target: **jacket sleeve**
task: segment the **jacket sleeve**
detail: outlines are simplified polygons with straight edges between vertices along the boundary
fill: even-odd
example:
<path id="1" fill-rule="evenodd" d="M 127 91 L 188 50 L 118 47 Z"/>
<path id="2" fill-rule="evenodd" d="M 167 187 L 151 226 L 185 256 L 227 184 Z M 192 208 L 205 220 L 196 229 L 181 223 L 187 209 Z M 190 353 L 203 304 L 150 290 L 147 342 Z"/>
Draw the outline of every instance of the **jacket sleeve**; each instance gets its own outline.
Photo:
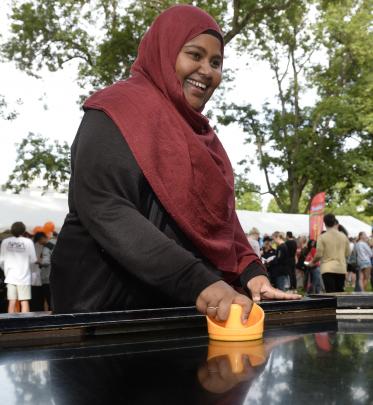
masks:
<path id="1" fill-rule="evenodd" d="M 82 223 L 99 245 L 127 271 L 145 283 L 174 298 L 178 298 L 184 302 L 194 302 L 202 290 L 211 284 L 221 279 L 218 275 L 209 270 L 200 259 L 168 237 L 155 226 L 141 213 L 139 208 L 144 177 L 121 133 L 105 113 L 89 109 L 83 119 L 72 154 L 73 205 Z"/>

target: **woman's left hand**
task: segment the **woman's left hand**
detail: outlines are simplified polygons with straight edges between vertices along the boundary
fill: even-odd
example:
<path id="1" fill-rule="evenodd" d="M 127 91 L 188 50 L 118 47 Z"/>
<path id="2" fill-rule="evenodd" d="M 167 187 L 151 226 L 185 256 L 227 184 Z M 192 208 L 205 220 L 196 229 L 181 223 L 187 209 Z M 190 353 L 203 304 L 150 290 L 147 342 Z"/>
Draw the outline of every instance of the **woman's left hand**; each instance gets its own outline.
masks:
<path id="1" fill-rule="evenodd" d="M 247 284 L 248 289 L 251 291 L 253 301 L 256 302 L 260 301 L 262 299 L 268 299 L 289 300 L 293 300 L 302 298 L 302 295 L 284 292 L 271 286 L 269 279 L 265 276 L 256 276 L 251 279 Z"/>

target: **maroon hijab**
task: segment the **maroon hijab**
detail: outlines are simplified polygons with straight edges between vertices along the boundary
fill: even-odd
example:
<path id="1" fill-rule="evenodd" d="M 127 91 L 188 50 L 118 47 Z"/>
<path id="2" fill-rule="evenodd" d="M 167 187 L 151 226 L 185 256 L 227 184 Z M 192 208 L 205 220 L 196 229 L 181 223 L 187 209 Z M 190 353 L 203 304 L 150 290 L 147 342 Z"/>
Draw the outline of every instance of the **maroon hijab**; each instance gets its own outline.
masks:
<path id="1" fill-rule="evenodd" d="M 225 151 L 205 117 L 199 112 L 192 109 L 185 99 L 182 86 L 175 73 L 175 66 L 177 55 L 185 43 L 207 30 L 213 30 L 221 35 L 220 28 L 210 15 L 196 7 L 185 5 L 170 7 L 158 17 L 144 36 L 140 44 L 137 58 L 131 69 L 132 75 L 128 80 L 121 81 L 92 95 L 84 104 L 84 109 L 95 109 L 103 111 L 114 121 L 124 137 L 150 185 L 166 210 L 201 253 L 218 268 L 229 273 L 239 273 L 252 262 L 259 260 L 253 252 L 239 223 L 235 210 L 233 171 Z"/>

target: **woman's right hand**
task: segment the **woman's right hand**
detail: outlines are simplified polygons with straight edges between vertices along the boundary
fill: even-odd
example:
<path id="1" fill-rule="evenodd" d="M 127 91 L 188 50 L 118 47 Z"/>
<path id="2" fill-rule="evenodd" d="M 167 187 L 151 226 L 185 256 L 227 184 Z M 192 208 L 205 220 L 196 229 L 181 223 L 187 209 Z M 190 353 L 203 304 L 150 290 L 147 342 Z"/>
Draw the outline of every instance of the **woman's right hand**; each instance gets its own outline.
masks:
<path id="1" fill-rule="evenodd" d="M 196 302 L 197 310 L 202 313 L 217 321 L 224 321 L 228 319 L 231 304 L 238 304 L 242 306 L 242 323 L 245 324 L 249 316 L 253 302 L 246 296 L 238 293 L 233 288 L 223 281 L 218 281 L 205 288 L 199 295 Z"/>

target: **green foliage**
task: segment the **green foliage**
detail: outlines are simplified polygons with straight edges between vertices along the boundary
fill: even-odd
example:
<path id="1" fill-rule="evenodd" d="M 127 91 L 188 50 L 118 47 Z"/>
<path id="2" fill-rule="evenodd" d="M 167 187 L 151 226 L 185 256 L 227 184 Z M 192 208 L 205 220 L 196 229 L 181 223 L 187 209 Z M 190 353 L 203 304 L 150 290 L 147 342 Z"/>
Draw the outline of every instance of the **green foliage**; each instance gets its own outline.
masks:
<path id="1" fill-rule="evenodd" d="M 308 201 L 320 190 L 338 199 L 338 205 L 348 200 L 351 190 L 358 182 L 366 189 L 369 202 L 366 209 L 373 211 L 373 194 L 368 194 L 372 186 L 368 180 L 372 170 L 373 94 L 373 57 L 372 0 L 340 0 L 336 1 L 314 0 L 237 0 L 233 1 L 215 0 L 180 1 L 200 6 L 213 15 L 222 26 L 226 43 L 234 40 L 238 49 L 268 63 L 272 71 L 276 84 L 277 105 L 264 105 L 261 111 L 255 111 L 251 106 L 223 105 L 220 123 L 238 122 L 247 134 L 247 142 L 253 142 L 257 147 L 259 163 L 265 174 L 268 188 L 281 212 L 307 211 L 307 205 L 303 208 L 302 201 Z M 15 62 L 18 68 L 36 77 L 43 68 L 55 71 L 62 68 L 66 62 L 77 60 L 77 81 L 87 94 L 97 88 L 128 76 L 141 37 L 156 15 L 176 2 L 168 0 L 138 0 L 134 1 L 112 0 L 13 0 L 10 16 L 10 37 L 0 47 L 2 58 Z M 333 195 L 336 183 L 345 185 Z M 27 185 L 28 174 L 24 173 L 22 184 Z M 317 98 L 310 101 L 309 93 L 317 94 Z"/>
<path id="2" fill-rule="evenodd" d="M 69 167 L 70 157 L 70 148 L 66 142 L 61 144 L 57 141 L 52 142 L 38 134 L 28 133 L 30 134 L 17 145 L 17 152 L 16 165 L 6 184 L 2 188 L 11 190 L 17 193 L 27 188 L 36 181 L 41 181 L 41 187 L 45 192 L 50 188 L 60 192 L 66 192 L 70 173 Z"/>
<path id="3" fill-rule="evenodd" d="M 7 101 L 5 100 L 4 96 L 0 95 L 0 118 L 5 119 L 3 120 L 8 120 L 10 121 L 15 119 L 18 115 L 18 113 L 14 110 L 9 110 Z M 20 99 L 18 101 L 17 99 L 17 104 L 21 104 L 22 103 Z"/>
<path id="4" fill-rule="evenodd" d="M 327 203 L 326 210 L 332 212 L 337 215 L 349 215 L 359 219 L 369 224 L 373 223 L 373 216 L 371 210 L 370 212 L 369 197 L 372 191 L 368 191 L 360 185 L 355 186 L 350 190 L 349 197 L 343 203 L 339 203 L 335 201 L 340 201 L 338 194 L 340 190 L 344 190 L 344 185 L 338 184 L 335 189 L 332 196 L 329 199 L 329 203 Z"/>
<path id="5" fill-rule="evenodd" d="M 261 111 L 256 111 L 249 105 L 222 105 L 222 115 L 219 122 L 228 126 L 231 122 L 238 122 L 247 135 L 246 141 L 256 144 L 259 164 L 265 174 L 268 190 L 273 197 L 278 208 L 283 212 L 297 213 L 302 210 L 302 200 L 309 201 L 317 192 L 324 191 L 331 197 L 337 183 L 345 185 L 337 194 L 339 204 L 347 200 L 353 187 L 357 182 L 364 183 L 372 170 L 372 136 L 370 116 L 373 112 L 372 98 L 367 96 L 366 89 L 371 95 L 373 55 L 371 51 L 373 44 L 373 33 L 369 27 L 372 23 L 371 2 L 353 0 L 342 2 L 323 2 L 299 1 L 292 4 L 282 13 L 263 19 L 251 35 L 240 41 L 240 52 L 253 52 L 257 59 L 266 61 L 271 68 L 276 83 L 277 105 L 264 104 Z M 306 96 L 311 91 L 319 94 L 312 104 Z M 317 14 L 317 24 L 311 21 L 312 12 Z M 314 8 L 314 4 L 319 6 L 318 11 Z M 303 210 L 308 211 L 308 203 Z"/>
<path id="6" fill-rule="evenodd" d="M 5 59 L 14 61 L 18 68 L 31 75 L 38 77 L 38 73 L 44 66 L 53 72 L 62 68 L 65 63 L 74 60 L 78 60 L 78 83 L 88 91 L 110 84 L 129 75 L 131 66 L 136 56 L 139 41 L 156 16 L 162 11 L 174 4 L 187 3 L 201 7 L 214 16 L 224 29 L 226 43 L 244 31 L 260 17 L 269 13 L 272 14 L 288 6 L 291 1 L 278 0 L 275 5 L 271 0 L 245 1 L 201 0 L 192 1 L 148 0 L 138 0 L 130 2 L 119 0 L 21 0 L 13 0 L 12 5 L 10 30 L 12 35 L 1 47 L 1 54 Z"/>
<path id="7" fill-rule="evenodd" d="M 129 76 L 131 66 L 136 56 L 139 41 L 156 16 L 163 10 L 176 3 L 188 3 L 201 7 L 214 16 L 223 28 L 226 43 L 248 31 L 264 16 L 273 15 L 280 10 L 285 9 L 296 0 L 279 0 L 275 3 L 271 0 L 243 0 L 239 1 L 211 0 L 180 1 L 160 0 L 139 0 L 133 1 L 112 0 L 13 0 L 10 15 L 10 35 L 6 42 L 0 45 L 0 54 L 4 60 L 13 61 L 19 69 L 37 78 L 44 67 L 52 71 L 62 69 L 67 62 L 77 61 L 77 82 L 84 90 L 85 96 L 97 88 L 111 84 L 116 81 Z M 26 187 L 41 174 L 45 183 L 44 189 L 49 186 L 55 189 L 64 189 L 68 171 L 67 150 L 64 145 L 48 145 L 46 140 L 29 135 L 21 144 L 16 168 L 5 186 L 17 192 Z M 245 195 L 241 197 L 243 206 L 259 207 L 254 196 Z M 32 160 L 28 159 L 23 151 L 27 147 L 32 155 Z M 253 206 L 250 201 L 256 201 Z"/>
<path id="8" fill-rule="evenodd" d="M 274 198 L 272 198 L 269 203 L 267 208 L 267 212 L 276 213 L 280 213 L 282 212 L 278 206 Z"/>
<path id="9" fill-rule="evenodd" d="M 252 183 L 248 181 L 244 175 L 240 174 L 235 174 L 235 187 L 236 205 L 236 209 L 241 210 L 257 211 L 261 211 L 262 208 L 259 188 Z"/>

